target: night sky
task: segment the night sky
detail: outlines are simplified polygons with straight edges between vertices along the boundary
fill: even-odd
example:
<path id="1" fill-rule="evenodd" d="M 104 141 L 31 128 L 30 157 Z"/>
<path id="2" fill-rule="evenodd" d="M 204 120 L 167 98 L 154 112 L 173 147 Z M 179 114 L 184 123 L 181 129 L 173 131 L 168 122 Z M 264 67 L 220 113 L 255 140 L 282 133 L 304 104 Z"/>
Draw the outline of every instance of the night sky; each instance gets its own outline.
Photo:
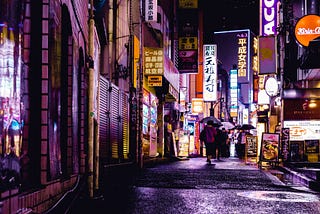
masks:
<path id="1" fill-rule="evenodd" d="M 201 4 L 203 4 L 204 24 L 204 43 L 211 43 L 213 38 L 212 39 L 213 32 L 218 31 L 232 30 L 249 29 L 257 36 L 259 32 L 259 0 L 223 0 L 219 1 L 207 0 L 202 0 Z"/>

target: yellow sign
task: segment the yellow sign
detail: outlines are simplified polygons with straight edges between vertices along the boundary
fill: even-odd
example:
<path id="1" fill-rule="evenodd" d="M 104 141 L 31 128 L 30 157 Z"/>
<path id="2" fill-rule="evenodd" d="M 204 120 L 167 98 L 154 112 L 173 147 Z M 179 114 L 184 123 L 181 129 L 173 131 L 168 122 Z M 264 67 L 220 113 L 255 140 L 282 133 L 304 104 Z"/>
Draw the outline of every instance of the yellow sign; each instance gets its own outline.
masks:
<path id="1" fill-rule="evenodd" d="M 179 50 L 193 50 L 198 49 L 198 38 L 196 37 L 179 37 Z"/>
<path id="2" fill-rule="evenodd" d="M 161 88 L 162 84 L 162 76 L 148 76 L 148 86 L 160 86 Z"/>
<path id="3" fill-rule="evenodd" d="M 183 9 L 190 8 L 194 8 L 194 9 L 198 8 L 198 0 L 179 0 L 179 8 L 185 8 Z"/>
<path id="4" fill-rule="evenodd" d="M 164 58 L 163 49 L 161 48 L 157 48 L 145 47 L 144 50 L 144 74 L 147 75 L 162 75 L 164 74 L 164 70 L 163 66 Z"/>

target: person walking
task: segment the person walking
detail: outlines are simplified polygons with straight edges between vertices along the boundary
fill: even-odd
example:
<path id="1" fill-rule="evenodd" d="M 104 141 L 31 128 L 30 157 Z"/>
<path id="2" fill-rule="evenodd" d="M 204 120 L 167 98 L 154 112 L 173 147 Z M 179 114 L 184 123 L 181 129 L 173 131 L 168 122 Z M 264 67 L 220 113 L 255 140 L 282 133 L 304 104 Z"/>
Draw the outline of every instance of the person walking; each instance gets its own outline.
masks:
<path id="1" fill-rule="evenodd" d="M 221 157 L 225 157 L 223 158 L 229 157 L 229 155 L 228 134 L 227 130 L 223 127 L 221 130 L 220 136 L 221 150 Z"/>
<path id="2" fill-rule="evenodd" d="M 217 131 L 215 127 L 214 126 L 214 122 L 211 120 L 210 119 L 207 123 L 207 124 L 201 132 L 200 135 L 200 141 L 204 142 L 206 149 L 206 155 L 208 164 L 211 164 L 211 160 L 212 158 L 215 154 L 215 140 L 217 133 Z"/>

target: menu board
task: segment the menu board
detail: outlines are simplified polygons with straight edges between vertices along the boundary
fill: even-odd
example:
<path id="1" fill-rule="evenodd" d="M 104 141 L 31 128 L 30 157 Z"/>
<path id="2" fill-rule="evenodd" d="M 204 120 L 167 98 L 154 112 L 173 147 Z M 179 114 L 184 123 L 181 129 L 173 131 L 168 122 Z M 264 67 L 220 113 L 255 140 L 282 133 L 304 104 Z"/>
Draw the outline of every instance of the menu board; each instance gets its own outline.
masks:
<path id="1" fill-rule="evenodd" d="M 280 134 L 276 133 L 263 133 L 262 136 L 261 149 L 261 153 L 260 157 L 261 161 L 274 162 L 278 162 L 279 160 L 279 148 Z"/>
<path id="2" fill-rule="evenodd" d="M 257 137 L 255 136 L 246 136 L 247 148 L 247 157 L 256 157 L 257 155 Z"/>

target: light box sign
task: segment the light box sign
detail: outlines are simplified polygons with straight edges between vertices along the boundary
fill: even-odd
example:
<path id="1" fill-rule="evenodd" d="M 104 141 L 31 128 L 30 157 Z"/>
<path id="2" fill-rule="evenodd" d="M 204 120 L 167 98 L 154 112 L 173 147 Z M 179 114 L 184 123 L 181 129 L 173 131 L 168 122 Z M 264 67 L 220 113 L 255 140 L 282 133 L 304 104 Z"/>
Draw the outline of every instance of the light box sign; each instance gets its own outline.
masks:
<path id="1" fill-rule="evenodd" d="M 152 86 L 154 87 L 156 86 L 161 87 L 162 85 L 162 76 L 155 76 L 151 75 L 153 76 L 148 76 L 148 86 Z"/>
<path id="2" fill-rule="evenodd" d="M 238 113 L 238 89 L 237 74 L 237 70 L 230 70 L 229 75 L 230 73 L 230 99 L 231 97 L 230 104 L 230 116 L 233 117 L 237 117 Z"/>
<path id="3" fill-rule="evenodd" d="M 153 21 L 157 21 L 157 0 L 145 0 L 145 21 L 149 22 Z"/>
<path id="4" fill-rule="evenodd" d="M 212 101 L 216 101 L 217 99 L 217 45 L 204 45 L 203 48 L 203 100 L 211 102 Z"/>
<path id="5" fill-rule="evenodd" d="M 271 35 L 276 35 L 276 29 L 278 24 L 278 20 L 277 16 L 278 12 L 278 8 L 280 3 L 278 0 L 260 0 L 260 35 L 264 36 Z"/>
<path id="6" fill-rule="evenodd" d="M 204 109 L 204 106 L 203 99 L 199 98 L 193 98 L 192 101 L 192 113 L 197 114 L 199 113 L 203 113 Z"/>
<path id="7" fill-rule="evenodd" d="M 309 46 L 309 42 L 320 36 L 320 16 L 316 15 L 308 15 L 301 17 L 297 22 L 295 28 L 295 36 L 298 43 L 305 47 Z"/>
<path id="8" fill-rule="evenodd" d="M 248 65 L 247 61 L 248 49 L 248 40 L 247 36 L 248 36 L 245 32 L 244 34 L 240 34 L 238 38 L 238 76 L 241 77 L 246 77 L 247 75 L 247 69 Z"/>
<path id="9" fill-rule="evenodd" d="M 284 128 L 289 128 L 290 130 L 290 141 L 295 141 L 320 139 L 320 122 L 318 119 L 317 121 L 311 120 L 307 120 L 303 121 L 285 121 L 283 122 L 284 126 Z"/>
<path id="10" fill-rule="evenodd" d="M 259 70 L 259 74 L 272 74 L 276 73 L 277 69 L 277 65 L 276 48 L 276 37 L 272 35 L 271 36 L 259 37 L 259 50 L 258 54 Z"/>
<path id="11" fill-rule="evenodd" d="M 163 49 L 161 48 L 155 48 L 145 47 L 144 50 L 144 75 L 163 75 L 164 73 L 164 68 L 163 70 L 164 64 L 163 66 L 164 62 Z"/>

